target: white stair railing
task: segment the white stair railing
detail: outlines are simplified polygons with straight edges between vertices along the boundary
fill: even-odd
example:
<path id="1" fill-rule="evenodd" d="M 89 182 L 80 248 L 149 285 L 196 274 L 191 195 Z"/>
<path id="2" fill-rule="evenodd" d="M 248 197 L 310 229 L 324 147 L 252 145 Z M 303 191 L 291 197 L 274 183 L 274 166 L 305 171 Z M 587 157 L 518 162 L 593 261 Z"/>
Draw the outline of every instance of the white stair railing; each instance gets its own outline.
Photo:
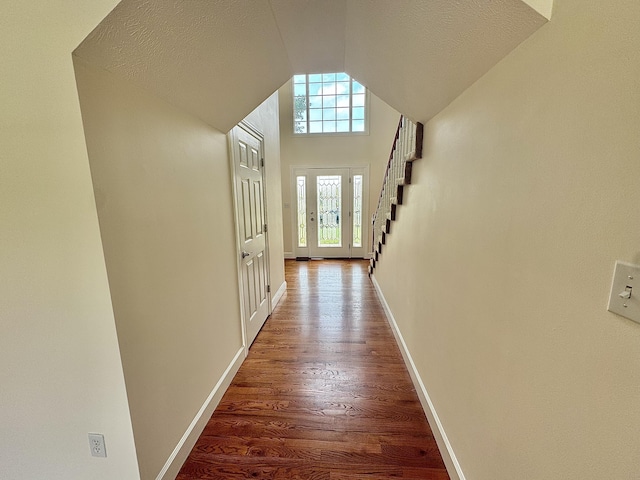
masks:
<path id="1" fill-rule="evenodd" d="M 411 181 L 411 162 L 422 157 L 423 124 L 415 123 L 405 117 L 401 116 L 393 143 L 382 186 L 377 209 L 372 218 L 373 228 L 373 257 L 371 262 L 370 273 L 374 267 L 378 256 L 382 249 L 382 245 L 386 243 L 386 236 L 390 231 L 391 222 L 395 219 L 396 207 L 403 202 L 403 187 Z"/>

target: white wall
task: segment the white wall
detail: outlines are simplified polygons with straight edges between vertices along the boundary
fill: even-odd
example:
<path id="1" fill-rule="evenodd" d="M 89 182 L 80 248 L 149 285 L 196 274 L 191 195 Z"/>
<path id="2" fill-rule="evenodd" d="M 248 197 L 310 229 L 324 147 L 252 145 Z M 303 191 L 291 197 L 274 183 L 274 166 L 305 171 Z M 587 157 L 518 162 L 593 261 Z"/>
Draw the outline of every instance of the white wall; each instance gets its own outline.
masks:
<path id="1" fill-rule="evenodd" d="M 227 136 L 188 113 L 181 111 L 155 96 L 112 74 L 76 59 L 76 68 L 93 182 L 127 388 L 140 471 L 143 479 L 156 478 L 194 419 L 229 367 L 243 350 L 237 282 L 237 253 Z M 277 109 L 277 99 L 275 95 L 253 114 L 254 124 L 260 129 L 271 123 L 265 135 L 265 150 L 277 177 L 279 171 Z M 282 283 L 284 279 L 281 234 L 272 233 L 274 250 L 271 254 L 273 276 Z M 276 194 L 269 194 L 279 212 L 279 185 L 275 185 Z"/>
<path id="2" fill-rule="evenodd" d="M 640 109 L 640 29 L 640 3 L 631 1 L 557 0 L 551 21 L 425 126 L 425 158 L 414 164 L 414 180 L 375 273 L 467 479 L 638 479 L 640 451 L 640 325 L 605 311 L 615 259 L 640 263 L 640 187 Z"/>
<path id="3" fill-rule="evenodd" d="M 369 130 L 368 135 L 336 135 L 294 136 L 293 131 L 293 99 L 291 82 L 287 82 L 279 91 L 280 109 L 280 130 L 282 162 L 282 201 L 290 207 L 282 209 L 285 255 L 294 256 L 293 248 L 294 242 L 292 226 L 292 209 L 295 209 L 295 199 L 291 191 L 291 168 L 295 166 L 318 167 L 351 166 L 370 166 L 369 191 L 370 196 L 368 221 L 376 209 L 384 174 L 400 117 L 399 113 L 373 94 L 370 95 L 369 104 L 370 111 Z M 371 252 L 371 246 L 366 250 Z"/>
<path id="4" fill-rule="evenodd" d="M 235 236 L 226 135 L 105 71 L 86 66 L 80 59 L 75 61 L 92 176 L 124 370 L 141 475 L 143 479 L 155 478 L 205 400 L 242 345 L 235 254 Z"/>
<path id="5" fill-rule="evenodd" d="M 250 114 L 246 117 L 245 121 L 252 125 L 264 135 L 265 163 L 265 177 L 268 231 L 271 294 L 273 298 L 285 284 L 284 269 L 284 252 L 282 206 L 281 163 L 280 132 L 278 119 L 279 109 L 278 92 L 275 92 Z"/>
<path id="6" fill-rule="evenodd" d="M 0 56 L 2 63 L 0 91 L 0 292 L 0 477 L 5 480 L 28 479 L 138 479 L 138 474 L 130 419 L 86 153 L 71 56 L 71 52 L 117 2 L 113 0 L 99 0 L 83 5 L 54 0 L 47 2 L 13 2 L 4 4 L 0 22 Z M 96 458 L 90 456 L 87 432 L 104 433 L 108 458 Z"/>

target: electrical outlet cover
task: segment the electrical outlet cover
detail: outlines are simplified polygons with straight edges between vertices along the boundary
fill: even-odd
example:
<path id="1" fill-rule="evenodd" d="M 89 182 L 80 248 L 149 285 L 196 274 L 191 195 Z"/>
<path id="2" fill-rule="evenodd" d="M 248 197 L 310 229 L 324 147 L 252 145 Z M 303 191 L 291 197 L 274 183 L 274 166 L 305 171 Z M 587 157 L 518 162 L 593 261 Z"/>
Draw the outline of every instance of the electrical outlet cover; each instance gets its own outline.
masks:
<path id="1" fill-rule="evenodd" d="M 620 261 L 616 261 L 609 301 L 608 310 L 612 312 L 634 321 L 640 323 L 640 266 Z M 624 292 L 630 292 L 630 298 L 624 298 Z"/>
<path id="2" fill-rule="evenodd" d="M 88 436 L 90 445 L 91 455 L 95 457 L 106 457 L 106 449 L 104 440 L 104 436 L 101 434 L 89 433 Z"/>

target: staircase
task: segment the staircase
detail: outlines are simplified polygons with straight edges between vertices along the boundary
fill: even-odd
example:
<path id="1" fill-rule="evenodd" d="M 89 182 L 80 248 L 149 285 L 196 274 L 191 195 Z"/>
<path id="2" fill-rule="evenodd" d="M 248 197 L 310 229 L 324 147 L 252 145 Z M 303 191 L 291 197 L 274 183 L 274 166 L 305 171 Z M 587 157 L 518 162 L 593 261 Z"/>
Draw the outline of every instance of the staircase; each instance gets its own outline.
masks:
<path id="1" fill-rule="evenodd" d="M 410 184 L 413 161 L 422 157 L 423 129 L 423 124 L 412 122 L 405 117 L 401 116 L 395 136 L 385 174 L 377 208 L 372 220 L 373 226 L 373 253 L 368 270 L 370 276 L 374 270 L 390 234 L 392 224 L 396 219 L 398 206 L 403 204 L 405 186 Z"/>

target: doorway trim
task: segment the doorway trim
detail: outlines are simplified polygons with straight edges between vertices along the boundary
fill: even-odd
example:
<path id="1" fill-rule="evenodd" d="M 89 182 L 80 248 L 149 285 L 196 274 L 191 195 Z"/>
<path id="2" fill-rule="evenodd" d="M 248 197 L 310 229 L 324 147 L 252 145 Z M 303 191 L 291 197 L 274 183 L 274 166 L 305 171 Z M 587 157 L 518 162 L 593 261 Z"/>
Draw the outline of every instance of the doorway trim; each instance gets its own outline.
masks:
<path id="1" fill-rule="evenodd" d="M 348 217 L 353 224 L 351 208 L 353 193 L 353 184 L 351 181 L 354 175 L 363 175 L 362 208 L 362 245 L 361 249 L 362 255 L 353 255 L 353 248 L 350 248 L 348 258 L 369 258 L 371 246 L 369 237 L 370 231 L 369 203 L 370 199 L 369 188 L 370 166 L 367 164 L 363 165 L 311 165 L 290 165 L 290 182 L 291 200 L 290 207 L 291 235 L 293 258 L 302 259 L 317 258 L 309 255 L 309 247 L 299 247 L 297 234 L 298 228 L 298 207 L 297 184 L 297 177 L 302 171 L 306 176 L 310 171 L 317 170 L 349 170 L 349 183 L 348 188 L 349 204 Z M 309 224 L 308 211 L 307 213 L 307 225 Z"/>

